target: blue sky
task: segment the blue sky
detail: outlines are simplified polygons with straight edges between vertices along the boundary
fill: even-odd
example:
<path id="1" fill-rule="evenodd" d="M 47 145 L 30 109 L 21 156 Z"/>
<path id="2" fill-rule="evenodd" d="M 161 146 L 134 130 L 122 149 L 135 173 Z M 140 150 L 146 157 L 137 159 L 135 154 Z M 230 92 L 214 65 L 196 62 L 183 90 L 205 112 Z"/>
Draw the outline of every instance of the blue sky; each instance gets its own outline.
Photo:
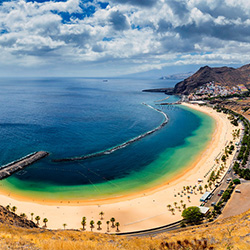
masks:
<path id="1" fill-rule="evenodd" d="M 204 65 L 241 65 L 249 63 L 250 45 L 250 0 L 112 0 L 108 1 L 96 0 L 34 1 L 17 0 L 15 1 L 0 1 L 0 76 L 81 76 L 85 77 L 116 76 L 149 71 L 156 75 L 164 73 L 168 74 L 195 70 Z"/>

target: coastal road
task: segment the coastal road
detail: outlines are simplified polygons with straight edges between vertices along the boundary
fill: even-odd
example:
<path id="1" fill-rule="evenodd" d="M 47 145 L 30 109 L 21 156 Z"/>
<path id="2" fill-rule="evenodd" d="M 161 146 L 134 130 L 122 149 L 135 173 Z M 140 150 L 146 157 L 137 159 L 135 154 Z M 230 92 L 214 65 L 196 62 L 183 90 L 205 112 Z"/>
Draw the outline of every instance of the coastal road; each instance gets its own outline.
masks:
<path id="1" fill-rule="evenodd" d="M 130 237 L 135 237 L 133 236 L 140 237 L 151 236 L 162 233 L 174 230 L 181 228 L 181 224 L 180 224 L 182 220 L 175 222 L 167 225 L 155 228 L 144 230 L 132 232 L 116 233 L 115 235 L 125 236 Z"/>
<path id="2" fill-rule="evenodd" d="M 212 193 L 212 197 L 207 202 L 205 206 L 209 208 L 214 201 L 217 204 L 221 197 L 222 196 L 218 196 L 218 192 L 219 194 L 220 190 L 224 190 L 225 191 L 229 185 L 230 182 L 227 183 L 227 179 L 231 178 L 230 179 L 232 180 L 238 178 L 238 176 L 234 173 L 233 168 L 235 160 L 236 161 L 239 151 L 237 150 L 239 150 L 241 146 L 240 145 L 235 148 L 236 152 L 235 153 L 232 161 L 231 164 L 228 169 L 227 173 L 226 173 L 216 189 L 214 189 Z M 244 133 L 241 133 L 240 140 L 241 143 L 243 136 Z"/>

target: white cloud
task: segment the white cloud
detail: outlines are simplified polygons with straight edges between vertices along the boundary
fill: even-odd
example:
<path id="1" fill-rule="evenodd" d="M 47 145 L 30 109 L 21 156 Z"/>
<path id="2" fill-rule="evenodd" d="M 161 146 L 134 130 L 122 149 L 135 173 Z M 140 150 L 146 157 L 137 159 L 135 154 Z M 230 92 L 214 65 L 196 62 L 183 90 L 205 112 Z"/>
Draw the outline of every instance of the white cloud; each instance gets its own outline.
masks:
<path id="1" fill-rule="evenodd" d="M 171 64 L 197 64 L 207 61 L 221 63 L 225 62 L 244 63 L 249 62 L 247 56 L 242 55 L 242 47 L 246 55 L 249 49 L 250 37 L 250 21 L 249 17 L 250 11 L 250 2 L 242 0 L 196 0 L 148 1 L 144 2 L 127 0 L 111 1 L 106 9 L 100 8 L 97 0 L 92 3 L 83 3 L 79 0 L 69 0 L 65 2 L 57 2 L 49 1 L 42 3 L 19 1 L 4 2 L 0 7 L 0 28 L 3 32 L 0 36 L 1 64 L 16 65 L 45 65 L 61 64 L 62 69 L 66 63 L 85 67 L 88 63 L 99 69 L 98 65 L 104 62 L 111 63 L 112 67 L 122 67 L 129 72 L 162 67 Z M 84 15 L 84 10 L 92 5 L 96 11 L 91 15 L 80 18 L 77 14 Z M 66 14 L 71 18 L 64 21 L 61 12 Z M 6 62 L 4 58 L 10 58 Z"/>

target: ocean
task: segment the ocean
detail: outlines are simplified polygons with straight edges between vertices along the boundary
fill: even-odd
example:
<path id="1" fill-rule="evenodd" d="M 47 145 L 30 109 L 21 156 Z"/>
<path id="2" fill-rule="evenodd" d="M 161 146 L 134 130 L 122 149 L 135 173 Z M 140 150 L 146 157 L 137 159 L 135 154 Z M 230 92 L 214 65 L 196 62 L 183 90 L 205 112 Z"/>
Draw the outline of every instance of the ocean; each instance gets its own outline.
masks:
<path id="1" fill-rule="evenodd" d="M 21 196 L 55 200 L 89 200 L 120 196 L 148 189 L 168 181 L 188 166 L 206 146 L 210 139 L 215 125 L 212 118 L 202 113 L 180 106 L 171 105 L 160 106 L 158 101 L 167 97 L 164 93 L 156 93 L 142 92 L 143 89 L 153 88 L 172 87 L 177 81 L 154 80 L 110 79 L 106 82 L 101 79 L 67 78 L 22 78 L 20 79 L 0 79 L 0 91 L 1 95 L 0 120 L 1 141 L 0 148 L 0 164 L 3 165 L 35 151 L 44 150 L 50 152 L 49 156 L 6 179 L 1 181 L 2 189 Z M 162 114 L 141 104 L 146 103 L 166 113 L 170 121 L 160 130 L 146 137 L 110 154 L 81 161 L 69 162 L 52 162 L 52 159 L 82 156 L 107 149 L 120 144 L 157 127 L 164 119 Z M 180 98 L 176 96 L 171 96 L 163 102 L 175 102 Z"/>

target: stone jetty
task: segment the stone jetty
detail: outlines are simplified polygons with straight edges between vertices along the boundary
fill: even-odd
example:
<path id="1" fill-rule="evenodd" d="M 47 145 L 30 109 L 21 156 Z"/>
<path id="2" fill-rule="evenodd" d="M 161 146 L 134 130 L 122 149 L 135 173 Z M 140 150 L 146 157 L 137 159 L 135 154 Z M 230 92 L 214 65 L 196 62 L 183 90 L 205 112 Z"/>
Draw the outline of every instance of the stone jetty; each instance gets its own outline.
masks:
<path id="1" fill-rule="evenodd" d="M 1 180 L 10 176 L 16 172 L 23 170 L 26 167 L 43 158 L 49 155 L 49 153 L 44 151 L 38 151 L 25 156 L 25 157 L 22 158 L 10 163 L 0 167 L 0 180 Z"/>

